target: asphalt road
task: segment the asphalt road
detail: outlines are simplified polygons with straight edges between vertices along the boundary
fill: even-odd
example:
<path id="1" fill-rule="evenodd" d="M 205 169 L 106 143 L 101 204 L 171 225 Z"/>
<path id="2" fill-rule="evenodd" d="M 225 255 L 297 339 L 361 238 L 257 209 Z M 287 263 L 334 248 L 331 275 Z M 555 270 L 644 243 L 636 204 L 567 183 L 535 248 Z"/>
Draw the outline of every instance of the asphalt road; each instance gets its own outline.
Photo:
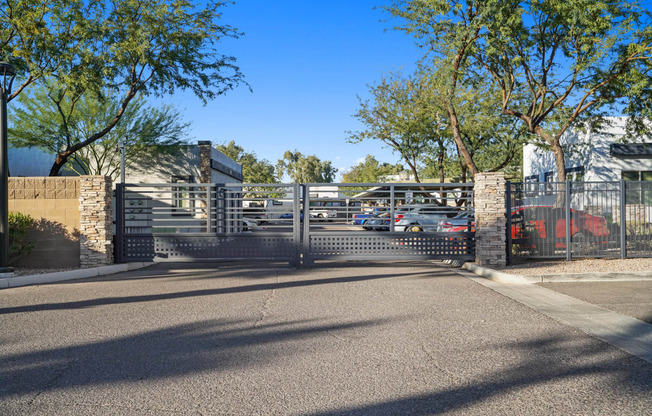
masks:
<path id="1" fill-rule="evenodd" d="M 0 414 L 5 415 L 322 415 L 531 414 L 652 415 L 652 365 L 570 327 L 561 324 L 448 269 L 428 263 L 330 264 L 297 271 L 282 265 L 160 265 L 123 274 L 57 284 L 0 290 Z"/>

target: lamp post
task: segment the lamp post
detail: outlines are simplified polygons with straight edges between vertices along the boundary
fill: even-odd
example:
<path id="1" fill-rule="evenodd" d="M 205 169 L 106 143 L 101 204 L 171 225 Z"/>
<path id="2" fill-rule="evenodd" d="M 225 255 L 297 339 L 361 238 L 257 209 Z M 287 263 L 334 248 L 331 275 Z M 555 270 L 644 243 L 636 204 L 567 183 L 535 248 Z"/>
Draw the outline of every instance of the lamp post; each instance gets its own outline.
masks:
<path id="1" fill-rule="evenodd" d="M 2 76 L 0 88 L 0 189 L 0 274 L 12 274 L 13 268 L 8 267 L 9 253 L 8 205 L 8 178 L 9 174 L 8 163 L 7 115 L 7 100 L 10 93 L 15 75 L 14 67 L 10 64 L 5 62 L 0 62 L 0 76 Z"/>

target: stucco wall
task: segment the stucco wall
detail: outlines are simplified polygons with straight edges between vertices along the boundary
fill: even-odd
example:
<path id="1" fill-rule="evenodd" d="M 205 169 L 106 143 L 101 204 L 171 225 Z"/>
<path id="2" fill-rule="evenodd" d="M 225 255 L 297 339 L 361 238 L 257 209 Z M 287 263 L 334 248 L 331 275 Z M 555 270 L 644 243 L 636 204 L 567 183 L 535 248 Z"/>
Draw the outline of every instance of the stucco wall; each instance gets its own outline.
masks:
<path id="1" fill-rule="evenodd" d="M 8 206 L 10 212 L 18 212 L 29 215 L 37 221 L 36 226 L 28 232 L 28 239 L 35 242 L 35 247 L 29 256 L 20 259 L 11 265 L 18 267 L 22 266 L 37 267 L 78 267 L 80 263 L 79 231 L 80 225 L 79 198 L 79 178 L 45 177 L 27 177 L 25 178 L 9 178 L 8 188 L 9 194 Z"/>
<path id="2" fill-rule="evenodd" d="M 585 170 L 583 180 L 587 182 L 594 181 L 620 181 L 622 171 L 643 171 L 652 170 L 652 159 L 617 158 L 610 155 L 610 145 L 619 141 L 625 134 L 625 118 L 611 118 L 612 125 L 605 127 L 601 133 L 588 133 L 577 131 L 566 133 L 561 140 L 563 145 L 567 146 L 566 153 L 566 169 L 578 166 L 584 166 Z M 540 181 L 544 181 L 544 172 L 557 172 L 553 153 L 549 151 L 544 151 L 533 145 L 526 145 L 523 150 L 523 171 L 524 177 L 538 175 Z"/>

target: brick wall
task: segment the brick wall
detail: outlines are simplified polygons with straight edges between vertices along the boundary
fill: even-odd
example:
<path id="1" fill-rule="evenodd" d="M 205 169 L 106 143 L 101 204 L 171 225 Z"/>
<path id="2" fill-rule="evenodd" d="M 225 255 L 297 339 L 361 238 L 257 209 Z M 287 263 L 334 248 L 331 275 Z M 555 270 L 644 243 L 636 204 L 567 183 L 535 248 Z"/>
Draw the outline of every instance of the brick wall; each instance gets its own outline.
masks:
<path id="1" fill-rule="evenodd" d="M 77 267 L 80 263 L 79 231 L 80 227 L 79 199 L 80 185 L 79 178 L 59 177 L 22 177 L 8 179 L 8 207 L 10 212 L 18 212 L 29 215 L 37 221 L 36 226 L 31 229 L 28 234 L 28 239 L 35 242 L 35 247 L 29 256 L 19 259 L 11 265 L 18 267 Z"/>

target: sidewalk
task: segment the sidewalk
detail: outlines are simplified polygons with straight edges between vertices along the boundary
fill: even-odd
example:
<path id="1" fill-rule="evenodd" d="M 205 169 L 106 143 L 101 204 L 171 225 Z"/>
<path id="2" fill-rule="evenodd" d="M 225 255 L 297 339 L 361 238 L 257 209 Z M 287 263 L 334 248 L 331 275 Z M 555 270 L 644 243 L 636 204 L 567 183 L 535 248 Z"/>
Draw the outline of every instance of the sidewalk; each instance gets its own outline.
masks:
<path id="1" fill-rule="evenodd" d="M 62 281 L 80 279 L 92 277 L 112 274 L 134 270 L 150 266 L 155 263 L 145 262 L 131 262 L 133 263 L 117 264 L 92 268 L 79 269 L 59 272 L 36 274 L 32 275 L 14 276 L 9 277 L 6 274 L 0 275 L 0 289 L 40 284 L 53 283 Z"/>
<path id="2" fill-rule="evenodd" d="M 459 271 L 465 276 L 562 323 L 575 327 L 608 343 L 652 363 L 652 272 L 620 273 L 578 273 L 535 276 L 515 275 L 498 271 L 471 263 L 467 263 L 462 267 L 485 279 L 474 276 L 467 272 Z"/>

